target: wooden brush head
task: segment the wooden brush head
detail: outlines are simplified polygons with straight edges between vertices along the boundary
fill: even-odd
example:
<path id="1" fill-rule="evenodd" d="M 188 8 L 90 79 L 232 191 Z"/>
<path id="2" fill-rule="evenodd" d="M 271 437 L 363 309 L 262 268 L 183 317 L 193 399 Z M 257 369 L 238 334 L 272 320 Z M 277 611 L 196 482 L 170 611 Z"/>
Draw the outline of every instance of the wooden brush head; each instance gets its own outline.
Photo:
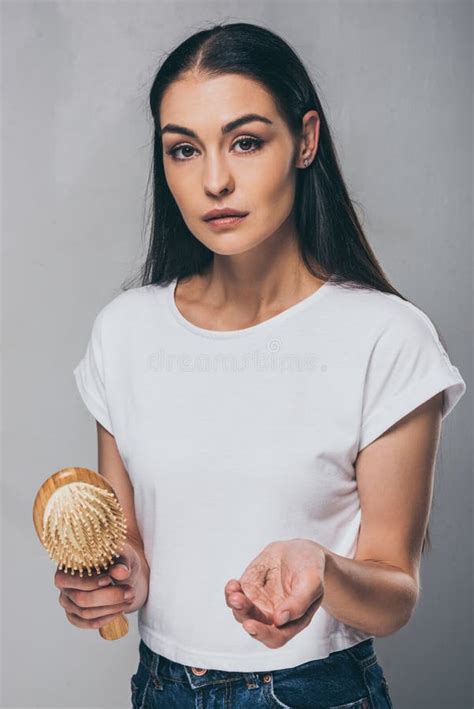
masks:
<path id="1" fill-rule="evenodd" d="M 90 577 L 94 568 L 98 575 L 115 563 L 113 558 L 119 558 L 123 543 L 126 539 L 126 520 L 121 506 L 110 483 L 102 476 L 88 468 L 73 467 L 61 469 L 47 478 L 38 491 L 33 506 L 33 520 L 38 537 L 50 556 L 58 565 L 59 569 L 73 576 L 77 571 L 82 579 L 85 568 Z M 101 635 L 107 639 L 117 639 L 128 632 L 128 621 L 123 615 L 98 629 Z"/>

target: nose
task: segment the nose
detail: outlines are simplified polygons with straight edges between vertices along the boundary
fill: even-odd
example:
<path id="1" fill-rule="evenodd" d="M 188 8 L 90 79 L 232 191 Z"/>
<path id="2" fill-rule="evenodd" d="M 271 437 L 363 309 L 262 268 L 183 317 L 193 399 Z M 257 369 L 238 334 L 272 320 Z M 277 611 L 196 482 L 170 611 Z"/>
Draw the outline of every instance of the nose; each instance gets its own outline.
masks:
<path id="1" fill-rule="evenodd" d="M 212 195 L 219 195 L 225 192 L 231 192 L 234 188 L 234 179 L 227 163 L 223 158 L 217 156 L 208 159 L 205 165 L 203 178 L 204 188 L 207 194 Z"/>

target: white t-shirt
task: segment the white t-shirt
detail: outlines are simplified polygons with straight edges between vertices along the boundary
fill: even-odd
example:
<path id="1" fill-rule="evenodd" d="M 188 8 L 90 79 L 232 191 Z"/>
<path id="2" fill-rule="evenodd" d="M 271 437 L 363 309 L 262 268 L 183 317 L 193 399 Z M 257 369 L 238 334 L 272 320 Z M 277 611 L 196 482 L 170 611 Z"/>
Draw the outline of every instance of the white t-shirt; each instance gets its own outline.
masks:
<path id="1" fill-rule="evenodd" d="M 307 627 L 280 649 L 269 648 L 248 635 L 225 602 L 224 586 L 232 578 L 239 578 L 249 563 L 272 541 L 297 538 L 313 539 L 341 556 L 354 558 L 361 517 L 354 463 L 359 452 L 402 417 L 443 389 L 445 419 L 465 392 L 466 384 L 444 349 L 429 318 L 422 310 L 394 295 L 339 285 L 330 279 L 318 291 L 266 321 L 238 331 L 214 331 L 195 326 L 179 312 L 174 297 L 176 279 L 167 286 L 147 285 L 119 293 L 97 313 L 86 353 L 74 370 L 78 390 L 93 417 L 112 433 L 134 488 L 136 514 L 151 572 L 148 602 L 138 613 L 138 632 L 149 648 L 173 661 L 191 666 L 241 672 L 278 670 L 318 659 L 372 637 L 341 622 L 320 607 Z"/>

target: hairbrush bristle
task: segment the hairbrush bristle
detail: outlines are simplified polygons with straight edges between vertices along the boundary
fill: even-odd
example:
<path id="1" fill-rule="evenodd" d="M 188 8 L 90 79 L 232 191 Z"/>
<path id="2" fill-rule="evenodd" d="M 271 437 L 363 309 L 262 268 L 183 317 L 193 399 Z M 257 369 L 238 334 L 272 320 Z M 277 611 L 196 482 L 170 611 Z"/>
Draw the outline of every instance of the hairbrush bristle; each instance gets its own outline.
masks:
<path id="1" fill-rule="evenodd" d="M 113 557 L 119 558 L 118 550 L 126 537 L 126 523 L 122 508 L 116 497 L 112 492 L 92 484 L 81 482 L 72 482 L 59 487 L 51 496 L 45 508 L 43 522 L 43 543 L 50 557 L 67 573 L 69 568 L 72 576 L 78 570 L 81 578 L 85 567 L 90 577 L 94 567 L 98 574 L 114 563 Z"/>

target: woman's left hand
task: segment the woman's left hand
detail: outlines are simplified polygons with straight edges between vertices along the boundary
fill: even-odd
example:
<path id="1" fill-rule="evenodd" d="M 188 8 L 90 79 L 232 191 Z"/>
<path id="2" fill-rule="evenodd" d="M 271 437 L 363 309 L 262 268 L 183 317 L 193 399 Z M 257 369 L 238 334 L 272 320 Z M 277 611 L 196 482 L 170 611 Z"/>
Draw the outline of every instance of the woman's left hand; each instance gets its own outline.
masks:
<path id="1" fill-rule="evenodd" d="M 326 556 L 324 548 L 316 542 L 304 538 L 271 542 L 247 567 L 239 580 L 233 579 L 229 580 L 225 587 L 226 604 L 233 609 L 234 616 L 250 634 L 270 648 L 278 648 L 284 645 L 299 632 L 308 626 L 322 602 L 324 593 L 324 576 Z M 290 612 L 287 620 L 283 615 L 284 610 Z"/>

